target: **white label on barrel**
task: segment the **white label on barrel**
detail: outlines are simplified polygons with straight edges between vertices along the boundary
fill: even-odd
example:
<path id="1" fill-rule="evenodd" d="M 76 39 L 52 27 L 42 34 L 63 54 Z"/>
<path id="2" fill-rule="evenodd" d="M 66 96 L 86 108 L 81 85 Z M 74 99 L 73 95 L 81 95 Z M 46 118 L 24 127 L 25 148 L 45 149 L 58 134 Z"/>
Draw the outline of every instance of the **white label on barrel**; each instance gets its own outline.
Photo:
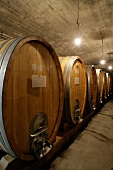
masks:
<path id="1" fill-rule="evenodd" d="M 46 76 L 32 75 L 32 88 L 42 87 L 46 87 Z"/>
<path id="2" fill-rule="evenodd" d="M 78 85 L 79 83 L 79 78 L 77 76 L 75 79 L 75 85 Z"/>

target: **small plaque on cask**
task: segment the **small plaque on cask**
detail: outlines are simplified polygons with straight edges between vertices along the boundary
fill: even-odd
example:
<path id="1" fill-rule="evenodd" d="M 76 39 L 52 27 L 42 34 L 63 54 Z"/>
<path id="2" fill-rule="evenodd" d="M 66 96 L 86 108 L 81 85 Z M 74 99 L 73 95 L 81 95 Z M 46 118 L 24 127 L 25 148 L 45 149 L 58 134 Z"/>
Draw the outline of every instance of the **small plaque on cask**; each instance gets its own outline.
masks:
<path id="1" fill-rule="evenodd" d="M 42 87 L 46 87 L 46 76 L 32 75 L 32 88 Z"/>
<path id="2" fill-rule="evenodd" d="M 75 79 L 75 85 L 79 85 L 79 78 L 77 76 Z"/>

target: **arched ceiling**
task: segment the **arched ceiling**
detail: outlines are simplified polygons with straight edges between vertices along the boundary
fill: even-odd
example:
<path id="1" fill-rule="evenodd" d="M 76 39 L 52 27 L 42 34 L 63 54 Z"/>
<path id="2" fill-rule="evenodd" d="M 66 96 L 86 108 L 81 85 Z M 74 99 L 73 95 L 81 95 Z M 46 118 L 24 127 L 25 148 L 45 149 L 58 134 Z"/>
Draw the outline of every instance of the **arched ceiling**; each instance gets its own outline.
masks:
<path id="1" fill-rule="evenodd" d="M 78 29 L 77 23 L 78 11 L 78 0 L 0 0 L 0 29 L 3 33 L 13 37 L 17 37 L 25 35 L 37 35 L 41 36 L 52 45 L 58 56 L 67 56 L 77 55 L 81 57 L 86 64 L 94 64 L 98 68 L 106 68 L 110 63 L 113 67 L 113 0 L 79 0 L 79 14 L 80 32 L 82 40 L 82 44 L 79 47 L 74 44 L 74 40 L 77 35 Z M 103 40 L 103 57 L 107 62 L 107 64 L 103 66 L 100 65 L 99 62 L 102 58 L 102 38 Z"/>

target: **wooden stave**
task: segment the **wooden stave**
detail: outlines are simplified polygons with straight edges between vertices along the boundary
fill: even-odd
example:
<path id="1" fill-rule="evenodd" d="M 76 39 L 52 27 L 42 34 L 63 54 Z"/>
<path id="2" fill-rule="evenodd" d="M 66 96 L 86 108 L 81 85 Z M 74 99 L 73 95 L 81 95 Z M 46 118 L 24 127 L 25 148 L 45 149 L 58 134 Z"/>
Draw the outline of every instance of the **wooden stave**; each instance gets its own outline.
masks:
<path id="1" fill-rule="evenodd" d="M 32 40 L 36 40 L 40 42 L 47 48 L 48 48 L 49 51 L 53 57 L 56 63 L 56 68 L 58 69 L 59 83 L 59 87 L 60 91 L 59 89 L 60 92 L 59 97 L 61 101 L 59 103 L 59 109 L 58 107 L 59 113 L 56 122 L 56 126 L 54 127 L 53 132 L 50 138 L 50 143 L 53 143 L 54 139 L 55 141 L 56 133 L 57 133 L 60 122 L 61 117 L 62 113 L 63 103 L 64 98 L 63 100 L 64 93 L 63 84 L 63 80 L 61 72 L 60 64 L 57 56 L 55 52 L 51 46 L 51 45 L 40 37 L 32 36 L 28 37 L 23 37 L 19 39 L 15 39 L 11 41 L 18 41 L 17 44 L 17 46 L 19 42 L 22 43 L 21 40 L 27 41 L 27 42 Z M 26 157 L 23 153 L 23 156 L 22 153 L 18 153 L 21 154 L 21 159 L 30 160 L 34 158 L 35 157 L 30 155 L 29 157 L 28 154 Z M 16 155 L 12 150 L 10 147 L 9 143 L 7 144 L 9 148 L 8 153 L 9 153 L 13 156 L 16 157 Z M 5 134 L 5 139 L 7 139 L 6 135 Z M 4 131 L 5 133 L 5 128 Z M 24 42 L 23 43 L 24 45 Z"/>
<path id="2" fill-rule="evenodd" d="M 1 50 L 2 46 L 9 40 L 4 40 L 0 41 L 0 48 Z"/>

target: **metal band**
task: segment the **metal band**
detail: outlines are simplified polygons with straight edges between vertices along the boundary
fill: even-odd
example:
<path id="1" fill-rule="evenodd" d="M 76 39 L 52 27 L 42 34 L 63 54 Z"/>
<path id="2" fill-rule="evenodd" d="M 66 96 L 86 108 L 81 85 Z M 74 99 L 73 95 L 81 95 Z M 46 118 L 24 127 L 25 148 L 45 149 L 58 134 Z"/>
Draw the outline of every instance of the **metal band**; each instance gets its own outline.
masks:
<path id="1" fill-rule="evenodd" d="M 25 38 L 23 37 L 21 38 L 19 38 L 11 41 L 6 48 L 2 54 L 2 60 L 0 60 L 0 65 L 2 62 L 0 73 L 0 77 L 1 81 L 0 86 L 0 129 L 2 138 L 1 142 L 5 148 L 8 153 L 14 157 L 17 157 L 11 148 L 8 141 L 5 131 L 3 122 L 2 111 L 2 98 L 3 84 L 6 70 L 10 57 L 12 54 L 18 43 L 23 39 Z"/>

